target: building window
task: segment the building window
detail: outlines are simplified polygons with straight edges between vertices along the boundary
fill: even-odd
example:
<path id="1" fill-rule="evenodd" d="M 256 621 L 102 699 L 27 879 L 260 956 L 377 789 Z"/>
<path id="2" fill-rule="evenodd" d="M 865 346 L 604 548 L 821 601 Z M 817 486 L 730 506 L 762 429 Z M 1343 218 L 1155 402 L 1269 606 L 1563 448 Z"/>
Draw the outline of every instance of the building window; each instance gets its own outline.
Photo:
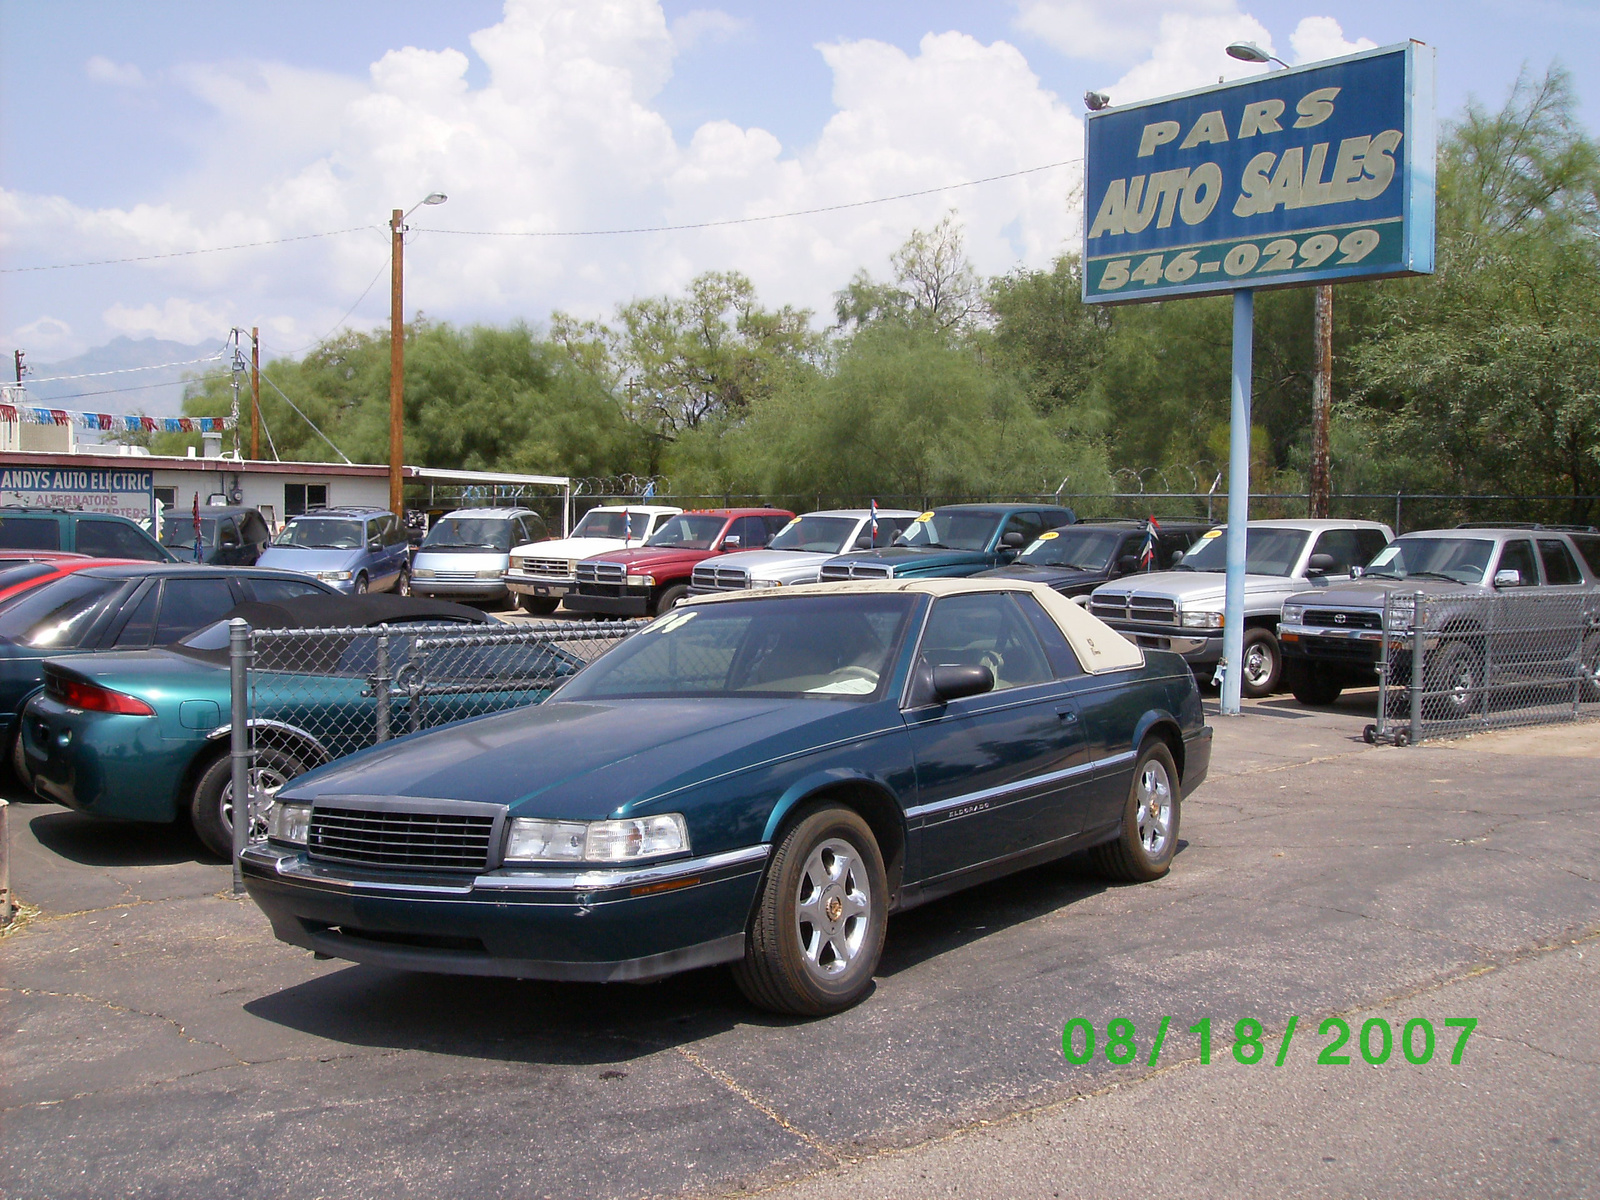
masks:
<path id="1" fill-rule="evenodd" d="M 168 512 L 177 506 L 177 487 L 162 487 L 158 486 L 153 489 L 155 498 Z"/>
<path id="2" fill-rule="evenodd" d="M 300 484 L 288 483 L 284 489 L 284 511 L 286 518 L 300 515 L 312 509 L 327 507 L 327 484 Z"/>

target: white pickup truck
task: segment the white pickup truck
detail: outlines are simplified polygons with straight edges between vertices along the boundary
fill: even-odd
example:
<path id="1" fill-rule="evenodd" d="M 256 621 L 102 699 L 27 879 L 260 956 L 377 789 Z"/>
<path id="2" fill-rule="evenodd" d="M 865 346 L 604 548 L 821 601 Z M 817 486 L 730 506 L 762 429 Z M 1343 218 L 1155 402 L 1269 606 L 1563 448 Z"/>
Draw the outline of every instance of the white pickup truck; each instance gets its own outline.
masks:
<path id="1" fill-rule="evenodd" d="M 600 506 L 587 511 L 568 537 L 521 545 L 512 550 L 504 584 L 523 610 L 536 615 L 554 614 L 563 597 L 574 588 L 576 563 L 589 556 L 642 545 L 667 519 L 680 513 L 681 508 L 644 505 Z"/>
<path id="2" fill-rule="evenodd" d="M 1283 654 L 1277 637 L 1283 603 L 1290 595 L 1350 577 L 1350 568 L 1366 564 L 1394 539 L 1391 528 L 1378 522 L 1353 520 L 1254 520 L 1247 525 L 1245 612 L 1241 691 L 1247 697 L 1261 697 L 1277 691 L 1282 675 Z M 1225 527 L 1207 531 L 1171 571 L 1122 578 L 1095 589 L 1090 598 L 1089 610 L 1138 645 L 1180 653 L 1199 674 L 1222 660 L 1226 557 Z"/>

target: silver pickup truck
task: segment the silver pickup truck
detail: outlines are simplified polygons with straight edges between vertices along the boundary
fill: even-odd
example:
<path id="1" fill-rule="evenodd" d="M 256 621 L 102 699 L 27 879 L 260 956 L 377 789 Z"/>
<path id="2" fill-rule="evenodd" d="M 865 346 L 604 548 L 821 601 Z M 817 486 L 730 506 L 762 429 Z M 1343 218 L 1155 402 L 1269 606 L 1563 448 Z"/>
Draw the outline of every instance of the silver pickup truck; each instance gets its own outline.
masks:
<path id="1" fill-rule="evenodd" d="M 1576 650 L 1584 676 L 1584 700 L 1600 700 L 1600 536 L 1589 530 L 1568 531 L 1536 527 L 1475 527 L 1411 532 L 1399 538 L 1367 565 L 1358 580 L 1292 596 L 1284 605 L 1280 633 L 1285 655 L 1286 682 L 1298 700 L 1311 705 L 1332 704 L 1345 688 L 1376 685 L 1386 616 L 1391 647 L 1409 659 L 1420 595 L 1423 607 L 1422 632 L 1430 635 L 1424 686 L 1445 693 L 1434 702 L 1446 718 L 1470 707 L 1483 684 L 1488 662 L 1522 670 L 1569 667 Z"/>
<path id="2" fill-rule="evenodd" d="M 1394 538 L 1391 528 L 1378 522 L 1351 520 L 1254 520 L 1247 525 L 1244 643 L 1241 680 L 1242 695 L 1259 698 L 1278 690 L 1284 660 L 1277 635 L 1282 605 L 1289 596 L 1312 586 L 1349 578 L 1351 568 L 1368 562 Z M 1098 587 L 1090 597 L 1089 610 L 1138 645 L 1180 653 L 1199 674 L 1222 660 L 1226 557 L 1225 527 L 1207 531 L 1173 570 L 1118 580 Z"/>

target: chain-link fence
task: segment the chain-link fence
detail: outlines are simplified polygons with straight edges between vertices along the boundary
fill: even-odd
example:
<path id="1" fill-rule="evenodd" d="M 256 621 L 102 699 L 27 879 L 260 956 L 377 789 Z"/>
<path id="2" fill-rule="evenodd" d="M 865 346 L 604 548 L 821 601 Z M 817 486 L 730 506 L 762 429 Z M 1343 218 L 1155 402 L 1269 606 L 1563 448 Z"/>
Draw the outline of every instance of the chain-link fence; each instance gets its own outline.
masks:
<path id="1" fill-rule="evenodd" d="M 1380 660 L 1380 700 L 1377 723 L 1369 729 L 1369 738 L 1403 744 L 1505 727 L 1553 723 L 1600 716 L 1600 595 L 1592 591 L 1556 594 L 1530 587 L 1480 596 L 1445 596 L 1423 593 L 1390 593 L 1385 603 Z"/>
<path id="2" fill-rule="evenodd" d="M 535 704 L 580 668 L 643 625 L 641 620 L 474 626 L 452 624 L 300 629 L 252 629 L 237 621 L 229 654 L 234 712 L 245 711 L 248 720 L 234 722 L 234 789 L 248 779 L 252 831 L 235 829 L 236 860 L 248 836 L 264 835 L 265 811 L 278 787 L 305 771 L 389 739 L 464 718 Z"/>

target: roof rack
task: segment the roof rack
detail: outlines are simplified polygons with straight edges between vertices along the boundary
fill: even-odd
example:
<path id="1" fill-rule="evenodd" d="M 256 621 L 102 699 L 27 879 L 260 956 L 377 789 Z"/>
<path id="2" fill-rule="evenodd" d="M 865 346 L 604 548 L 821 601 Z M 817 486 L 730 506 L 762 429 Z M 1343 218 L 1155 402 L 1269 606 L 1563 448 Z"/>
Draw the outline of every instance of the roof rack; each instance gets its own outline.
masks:
<path id="1" fill-rule="evenodd" d="M 1532 522 L 1499 521 L 1495 522 L 1461 522 L 1454 528 L 1461 529 L 1512 529 L 1538 531 L 1549 531 L 1592 534 L 1600 532 L 1600 528 L 1591 525 L 1569 524 L 1551 524 Z"/>

